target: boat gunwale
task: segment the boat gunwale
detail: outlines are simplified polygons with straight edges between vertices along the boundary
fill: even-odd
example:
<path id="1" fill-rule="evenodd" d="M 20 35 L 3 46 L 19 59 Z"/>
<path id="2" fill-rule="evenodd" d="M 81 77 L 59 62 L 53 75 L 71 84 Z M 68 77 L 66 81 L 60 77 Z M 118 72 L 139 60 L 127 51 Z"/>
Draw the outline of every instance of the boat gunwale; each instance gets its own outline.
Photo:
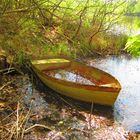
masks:
<path id="1" fill-rule="evenodd" d="M 87 87 L 93 87 L 105 89 L 116 89 L 115 92 L 116 90 L 119 91 L 121 90 L 121 85 L 117 79 L 115 77 L 108 73 L 102 70 L 92 66 L 89 66 L 83 63 L 72 59 L 64 56 L 63 57 L 59 56 L 57 57 L 50 57 L 43 59 L 41 59 L 31 60 L 31 63 L 34 68 L 38 72 L 42 75 L 48 78 L 49 79 L 56 80 L 54 81 L 61 82 L 61 84 L 64 84 L 64 82 L 70 84 L 68 85 L 73 85 L 73 86 L 77 85 L 78 87 L 80 86 L 84 87 L 82 86 Z M 40 70 L 36 68 L 32 62 L 38 60 L 46 60 L 49 59 L 64 59 L 70 61 L 67 63 L 71 63 L 74 62 L 81 65 L 91 69 L 96 70 L 107 75 L 113 79 L 117 85 L 116 87 L 114 86 L 110 87 L 112 86 L 93 85 L 83 84 L 73 82 L 60 79 L 55 78 L 47 75 L 48 74 L 45 74 Z"/>

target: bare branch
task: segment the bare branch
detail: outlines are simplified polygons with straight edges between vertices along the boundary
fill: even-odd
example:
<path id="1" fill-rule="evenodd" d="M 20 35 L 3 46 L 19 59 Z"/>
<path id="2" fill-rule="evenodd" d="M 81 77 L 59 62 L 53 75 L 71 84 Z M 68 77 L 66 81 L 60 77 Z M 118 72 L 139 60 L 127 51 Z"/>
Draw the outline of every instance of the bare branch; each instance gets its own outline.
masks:
<path id="1" fill-rule="evenodd" d="M 118 4 L 118 3 L 114 5 L 113 9 L 110 11 L 109 11 L 105 8 L 108 8 L 106 4 L 103 5 L 98 11 L 99 12 L 95 11 L 96 13 L 94 15 L 95 20 L 94 18 L 94 24 L 97 22 L 95 22 L 100 15 L 101 17 L 101 19 L 99 23 L 98 21 L 99 25 L 90 37 L 89 40 L 89 45 L 91 45 L 92 40 L 94 36 L 101 32 L 109 30 L 116 22 L 120 17 L 122 14 L 121 12 L 119 15 L 116 14 L 114 12 L 121 6 L 126 2 L 124 1 L 122 2 Z M 109 23 L 107 27 L 105 28 L 104 29 L 105 22 L 108 23 Z M 107 17 L 108 19 L 106 22 Z M 114 17 L 114 14 L 116 15 Z"/>
<path id="2" fill-rule="evenodd" d="M 85 6 L 82 11 L 79 18 L 79 25 L 76 31 L 74 36 L 71 38 L 73 39 L 77 36 L 80 31 L 80 29 L 82 25 L 82 18 L 85 13 L 87 9 L 87 6 L 89 2 L 89 0 L 87 0 Z"/>

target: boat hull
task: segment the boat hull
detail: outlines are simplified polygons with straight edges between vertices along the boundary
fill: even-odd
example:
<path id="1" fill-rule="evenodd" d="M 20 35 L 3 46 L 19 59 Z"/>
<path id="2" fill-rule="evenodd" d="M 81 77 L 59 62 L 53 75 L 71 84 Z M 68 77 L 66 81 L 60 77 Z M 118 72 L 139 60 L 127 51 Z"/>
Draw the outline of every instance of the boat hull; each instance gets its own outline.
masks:
<path id="1" fill-rule="evenodd" d="M 47 76 L 46 74 L 42 72 L 43 68 L 43 66 L 40 71 L 39 66 L 39 64 L 32 63 L 32 67 L 35 72 L 42 81 L 42 82 L 55 91 L 63 95 L 79 100 L 87 102 L 93 102 L 99 104 L 112 106 L 116 100 L 118 95 L 121 88 L 121 87 L 118 81 L 112 76 L 102 71 L 95 68 L 91 68 L 85 65 L 81 64 L 77 62 L 74 62 L 74 65 L 78 66 L 78 68 L 83 67 L 86 69 L 89 69 L 85 72 L 87 73 L 91 70 L 94 74 L 95 75 L 96 70 L 97 70 L 100 76 L 94 76 L 99 78 L 104 77 L 104 79 L 108 79 L 105 81 L 110 81 L 111 84 L 109 86 L 109 83 L 102 85 L 86 85 L 78 84 L 66 81 L 61 80 Z M 66 65 L 64 62 L 63 66 L 68 66 L 67 62 Z M 56 67 L 55 64 L 53 64 L 55 70 Z M 51 70 L 49 69 L 51 65 L 46 69 L 48 69 Z M 47 65 L 46 63 L 45 67 Z M 44 68 L 45 70 L 46 68 L 46 67 Z M 58 64 L 57 67 L 59 66 Z M 113 85 L 112 83 L 113 80 Z M 115 87 L 114 85 L 115 82 Z M 53 69 L 52 67 L 51 69 Z"/>

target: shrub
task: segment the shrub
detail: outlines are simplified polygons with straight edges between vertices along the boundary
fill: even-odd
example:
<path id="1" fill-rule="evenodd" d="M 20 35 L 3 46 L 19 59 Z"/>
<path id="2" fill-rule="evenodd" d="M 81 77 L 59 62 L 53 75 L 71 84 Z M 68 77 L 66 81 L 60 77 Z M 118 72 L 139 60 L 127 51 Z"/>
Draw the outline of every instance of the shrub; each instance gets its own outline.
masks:
<path id="1" fill-rule="evenodd" d="M 129 54 L 131 54 L 135 57 L 136 57 L 140 56 L 140 34 L 133 36 L 128 39 L 126 45 L 125 49 L 129 52 L 131 53 Z"/>

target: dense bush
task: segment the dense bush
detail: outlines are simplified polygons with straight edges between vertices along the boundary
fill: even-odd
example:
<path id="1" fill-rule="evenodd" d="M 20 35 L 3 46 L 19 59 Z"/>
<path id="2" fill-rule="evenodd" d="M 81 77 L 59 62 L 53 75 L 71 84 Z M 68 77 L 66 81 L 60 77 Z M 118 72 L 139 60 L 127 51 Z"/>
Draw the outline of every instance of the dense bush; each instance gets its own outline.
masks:
<path id="1" fill-rule="evenodd" d="M 120 45 L 122 47 L 123 42 L 121 42 L 120 37 L 110 35 L 108 32 L 114 25 L 119 23 L 122 15 L 126 12 L 128 4 L 125 0 L 123 1 L 117 0 L 113 1 L 89 0 L 58 0 L 50 0 L 52 1 L 44 0 L 19 0 L 21 1 L 13 0 L 2 0 L 0 3 L 0 46 L 16 55 L 22 54 L 24 53 L 29 56 L 33 56 L 35 52 L 38 57 L 46 54 L 49 55 L 57 55 L 67 54 L 65 55 L 73 54 L 79 52 L 83 55 L 92 55 L 94 51 L 100 51 L 101 54 L 107 48 L 117 51 Z"/>

